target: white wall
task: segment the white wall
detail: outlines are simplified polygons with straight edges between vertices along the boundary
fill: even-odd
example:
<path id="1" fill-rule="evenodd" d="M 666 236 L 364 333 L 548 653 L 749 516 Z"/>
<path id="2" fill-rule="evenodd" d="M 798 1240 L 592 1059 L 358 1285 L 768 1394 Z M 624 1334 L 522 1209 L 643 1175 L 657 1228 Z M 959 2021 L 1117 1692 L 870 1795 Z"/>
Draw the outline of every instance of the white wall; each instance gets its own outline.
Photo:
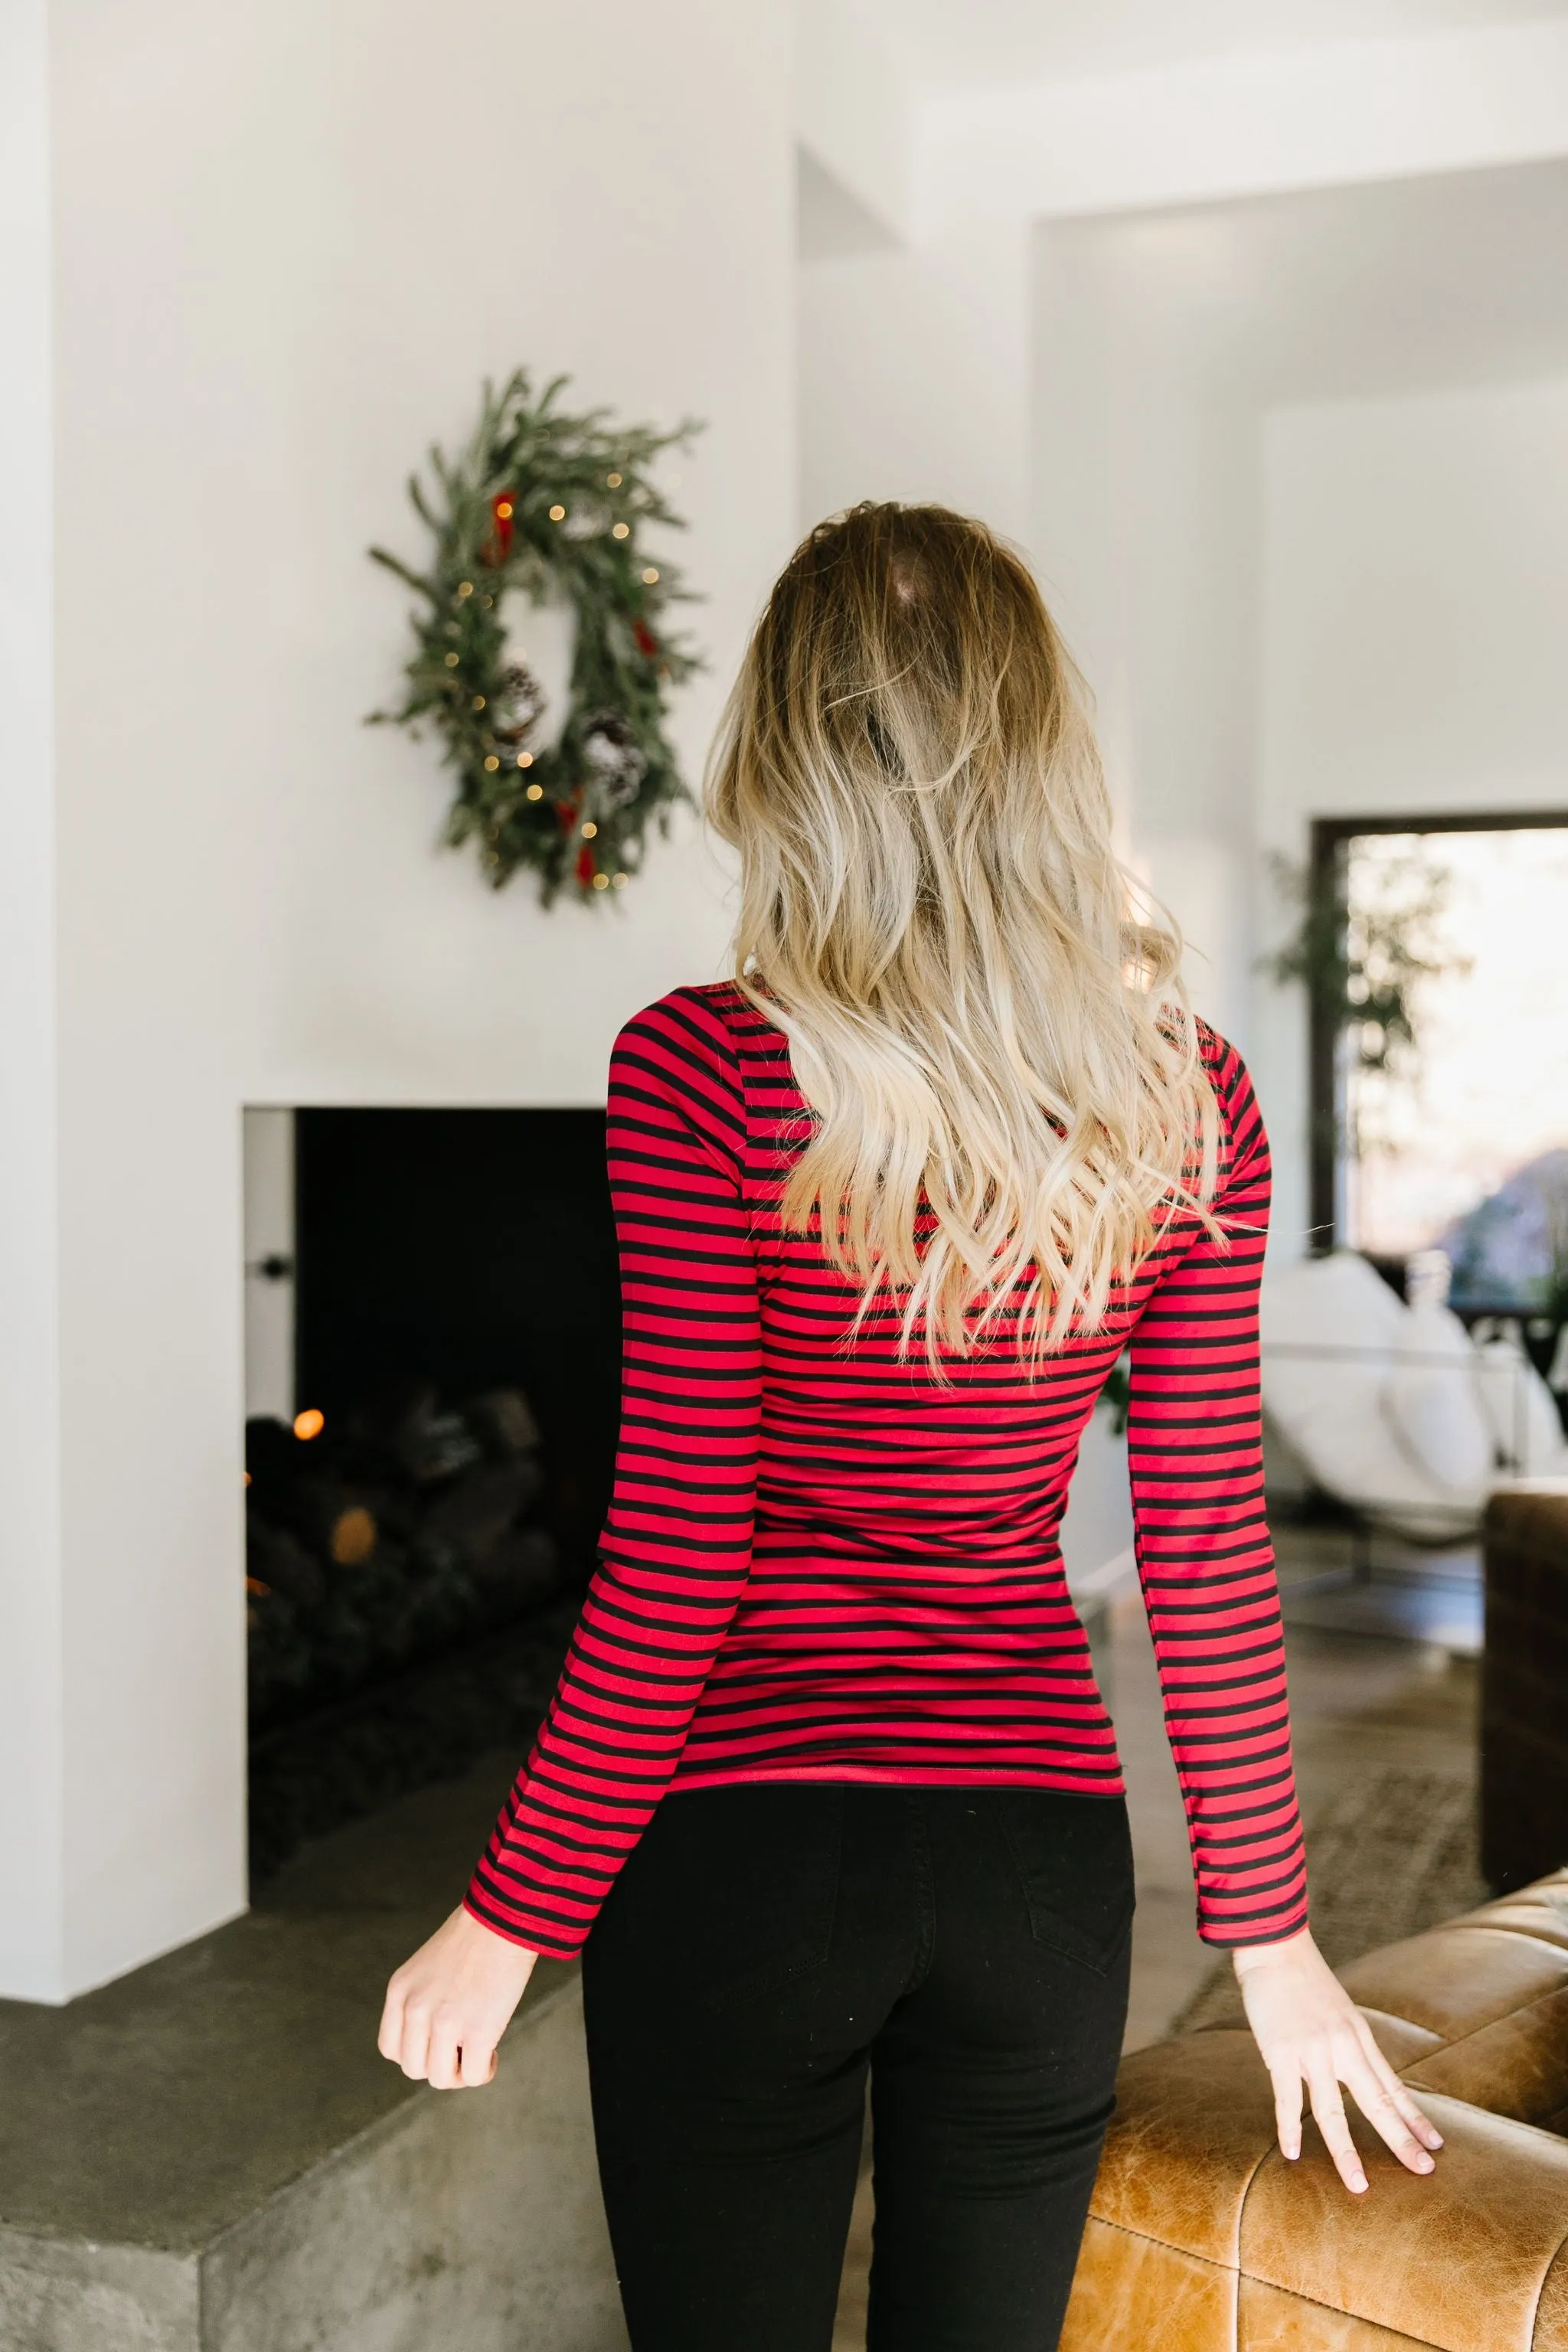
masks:
<path id="1" fill-rule="evenodd" d="M 1268 418 L 1264 438 L 1264 611 L 1258 832 L 1260 845 L 1301 858 L 1313 815 L 1568 808 L 1568 664 L 1563 650 L 1568 603 L 1568 377 L 1545 381 L 1283 410 Z M 1256 1020 L 1258 1067 L 1266 1084 L 1279 1174 L 1276 1227 L 1282 1244 L 1305 1230 L 1306 1078 L 1300 998 L 1260 986 Z"/>
<path id="2" fill-rule="evenodd" d="M 58 1983 L 62 1962 L 61 1590 L 54 1567 L 59 1549 L 58 1285 L 55 1072 L 52 538 L 50 524 L 49 167 L 47 111 L 47 31 L 45 0 L 13 0 L 0 14 L 0 310 L 6 337 L 0 373 L 0 1295 L 5 1305 L 0 1351 L 0 1888 L 19 1891 L 14 1910 L 0 1893 L 0 1986 Z"/>
<path id="3" fill-rule="evenodd" d="M 289 1108 L 269 1106 L 247 1108 L 242 1114 L 242 1242 L 245 1273 L 243 1316 L 245 1415 L 293 1421 L 299 1401 L 295 1394 L 296 1288 L 292 1267 L 296 1253 L 295 1113 Z M 269 1262 L 281 1262 L 290 1270 L 278 1275 L 262 1271 Z"/>
<path id="4" fill-rule="evenodd" d="M 980 516 L 1005 533 L 1022 538 L 1029 524 L 1027 238 L 1022 226 L 934 238 L 918 247 L 838 256 L 813 261 L 800 272 L 801 521 L 804 527 L 865 498 L 940 502 Z"/>
<path id="5" fill-rule="evenodd" d="M 418 551 L 402 483 L 427 444 L 467 429 L 482 377 L 523 361 L 634 416 L 710 420 L 678 493 L 693 528 L 680 553 L 710 601 L 691 613 L 714 667 L 686 698 L 679 733 L 692 769 L 755 604 L 793 535 L 792 152 L 784 8 L 684 0 L 654 13 L 615 0 L 563 12 L 530 0 L 478 0 L 439 23 L 413 0 L 291 0 L 238 13 L 166 0 L 128 13 L 96 0 L 54 0 L 53 48 L 54 542 L 57 552 L 59 1180 L 63 1542 L 37 1520 L 10 1525 L 41 1620 L 0 1664 L 0 1724 L 47 1677 L 47 1595 L 62 1618 L 63 1706 L 26 1757 L 41 1809 L 64 1808 L 63 1898 L 50 1888 L 49 1856 L 21 1850 L 0 1867 L 5 1991 L 57 1999 L 198 1932 L 244 1902 L 240 1112 L 245 1102 L 592 1102 L 619 1021 L 671 983 L 712 973 L 727 925 L 721 880 L 681 826 L 624 898 L 542 915 L 521 887 L 492 898 L 468 860 L 436 853 L 446 790 L 429 750 L 360 720 L 396 689 L 407 598 L 363 553 L 372 539 Z M 47 809 L 50 778 L 41 753 L 29 766 L 29 812 Z M 46 1069 L 21 1109 L 50 1133 Z"/>
<path id="6" fill-rule="evenodd" d="M 1168 220 L 1053 225 L 1039 231 L 1034 253 L 1033 552 L 1044 585 L 1092 688 L 1124 856 L 1181 921 L 1189 944 L 1188 980 L 1198 1010 L 1244 1044 L 1252 938 L 1247 842 L 1237 819 L 1251 793 L 1258 560 L 1256 395 L 1231 364 L 1228 301 L 1213 267 L 1225 227 L 1204 215 Z"/>
<path id="7" fill-rule="evenodd" d="M 914 130 L 909 92 L 895 56 L 848 0 L 794 0 L 794 125 L 804 157 L 837 183 L 875 234 L 896 237 L 906 230 L 912 194 Z"/>
<path id="8" fill-rule="evenodd" d="M 1265 840 L 1297 848 L 1307 814 L 1568 805 L 1568 377 L 1538 382 L 1281 411 L 1268 417 L 1265 436 L 1265 644 L 1260 818 Z"/>

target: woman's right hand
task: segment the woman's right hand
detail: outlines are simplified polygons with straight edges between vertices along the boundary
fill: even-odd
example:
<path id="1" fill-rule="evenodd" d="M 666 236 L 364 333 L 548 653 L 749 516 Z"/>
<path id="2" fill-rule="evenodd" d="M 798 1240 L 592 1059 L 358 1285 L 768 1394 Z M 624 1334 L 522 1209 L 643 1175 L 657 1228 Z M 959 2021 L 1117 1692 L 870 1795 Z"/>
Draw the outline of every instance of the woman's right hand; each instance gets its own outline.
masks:
<path id="1" fill-rule="evenodd" d="M 437 2090 L 483 2086 L 496 2075 L 498 2044 L 529 1982 L 539 1954 L 492 1932 L 460 1906 L 393 1976 L 387 1989 L 377 2047 L 412 2080 L 426 2081 Z"/>
<path id="2" fill-rule="evenodd" d="M 1326 2145 L 1346 2188 L 1358 2194 L 1365 2191 L 1368 2182 L 1346 2120 L 1341 2085 L 1349 2088 L 1361 2110 L 1400 2162 L 1412 2173 L 1429 2174 L 1443 2138 L 1380 2052 L 1365 2021 L 1324 1960 L 1308 1929 L 1282 1941 L 1240 1948 L 1233 1956 L 1247 2019 L 1274 2086 L 1279 2142 L 1285 2158 L 1294 2160 L 1300 2154 L 1303 2085 Z"/>

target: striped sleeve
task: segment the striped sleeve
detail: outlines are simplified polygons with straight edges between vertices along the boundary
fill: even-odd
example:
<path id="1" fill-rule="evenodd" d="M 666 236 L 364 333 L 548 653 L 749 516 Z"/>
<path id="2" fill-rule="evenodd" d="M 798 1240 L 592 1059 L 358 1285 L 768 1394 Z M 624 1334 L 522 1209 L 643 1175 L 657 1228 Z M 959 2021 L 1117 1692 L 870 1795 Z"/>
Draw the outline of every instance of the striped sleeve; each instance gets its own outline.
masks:
<path id="1" fill-rule="evenodd" d="M 1225 1144 L 1215 1212 L 1230 1246 L 1223 1252 L 1203 1230 L 1157 1282 L 1132 1336 L 1129 1439 L 1137 1556 L 1161 1681 L 1167 1727 L 1186 1809 L 1197 1892 L 1199 1934 L 1210 1944 L 1228 1947 L 1283 1939 L 1307 1923 L 1305 1864 L 1291 1760 L 1281 1614 L 1263 1491 L 1258 1303 L 1269 1205 L 1270 1167 L 1267 1138 L 1250 1080 L 1235 1049 L 1205 1032 L 1205 1055 L 1220 1108 Z"/>
<path id="2" fill-rule="evenodd" d="M 751 1568 L 761 1380 L 757 1280 L 742 1192 L 746 1112 L 734 1047 L 720 1013 L 701 992 L 681 990 L 633 1020 L 618 1039 L 611 1066 L 607 1129 L 609 1173 L 619 1241 L 623 1307 L 623 1397 L 614 1494 L 600 1558 L 556 1693 L 465 1899 L 472 1916 L 507 1937 L 563 1959 L 579 1952 L 616 1875 L 661 1799 Z"/>

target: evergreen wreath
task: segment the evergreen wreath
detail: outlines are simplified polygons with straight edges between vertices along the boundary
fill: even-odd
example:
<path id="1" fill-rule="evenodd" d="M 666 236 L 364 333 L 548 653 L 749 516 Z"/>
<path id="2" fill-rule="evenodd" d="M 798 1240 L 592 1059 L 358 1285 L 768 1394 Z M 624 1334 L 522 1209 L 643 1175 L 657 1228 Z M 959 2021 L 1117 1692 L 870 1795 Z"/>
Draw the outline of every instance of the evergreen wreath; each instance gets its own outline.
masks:
<path id="1" fill-rule="evenodd" d="M 583 898 L 622 887 L 641 864 L 650 817 L 666 833 L 672 803 L 688 798 L 666 732 L 668 689 L 699 667 L 695 652 L 662 626 L 667 605 L 690 597 L 671 566 L 651 562 L 639 542 L 644 526 L 683 527 L 650 476 L 654 460 L 700 429 L 690 419 L 670 431 L 616 425 L 605 408 L 573 416 L 555 406 L 567 377 L 555 377 L 535 399 L 528 373 L 518 370 L 498 393 L 487 382 L 478 428 L 456 462 L 431 449 L 434 493 L 412 476 L 408 496 L 436 541 L 428 570 L 418 572 L 379 546 L 369 552 L 419 593 L 405 696 L 398 709 L 374 712 L 369 722 L 435 727 L 458 781 L 445 832 L 450 845 L 477 839 L 484 878 L 499 889 L 524 866 L 535 873 L 545 905 L 567 886 Z M 534 748 L 545 698 L 523 659 L 508 646 L 501 599 L 519 588 L 535 604 L 560 597 L 576 622 L 567 711 L 556 743 Z"/>

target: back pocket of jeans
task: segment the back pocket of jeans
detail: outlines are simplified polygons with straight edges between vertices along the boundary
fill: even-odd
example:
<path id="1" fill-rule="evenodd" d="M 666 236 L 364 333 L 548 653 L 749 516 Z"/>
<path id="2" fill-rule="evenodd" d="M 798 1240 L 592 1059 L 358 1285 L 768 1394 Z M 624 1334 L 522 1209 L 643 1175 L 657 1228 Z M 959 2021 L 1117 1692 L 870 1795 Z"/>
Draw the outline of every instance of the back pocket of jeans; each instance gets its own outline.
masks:
<path id="1" fill-rule="evenodd" d="M 1134 1909 L 1134 1874 L 1126 1807 L 1121 1800 L 1077 1797 L 1047 1790 L 1013 1790 L 1001 1792 L 1004 1832 L 1016 1866 L 1035 1940 L 1101 1974 L 1109 1973 L 1127 1942 Z"/>
<path id="2" fill-rule="evenodd" d="M 672 1925 L 681 1975 L 704 2002 L 724 2006 L 731 1999 L 745 2000 L 806 1977 L 828 1959 L 837 1909 L 842 1838 L 843 1790 L 832 1785 L 759 1782 L 684 1791 L 665 1798 L 649 1833 L 650 1851 L 645 1859 L 659 1872 L 661 1908 Z"/>

